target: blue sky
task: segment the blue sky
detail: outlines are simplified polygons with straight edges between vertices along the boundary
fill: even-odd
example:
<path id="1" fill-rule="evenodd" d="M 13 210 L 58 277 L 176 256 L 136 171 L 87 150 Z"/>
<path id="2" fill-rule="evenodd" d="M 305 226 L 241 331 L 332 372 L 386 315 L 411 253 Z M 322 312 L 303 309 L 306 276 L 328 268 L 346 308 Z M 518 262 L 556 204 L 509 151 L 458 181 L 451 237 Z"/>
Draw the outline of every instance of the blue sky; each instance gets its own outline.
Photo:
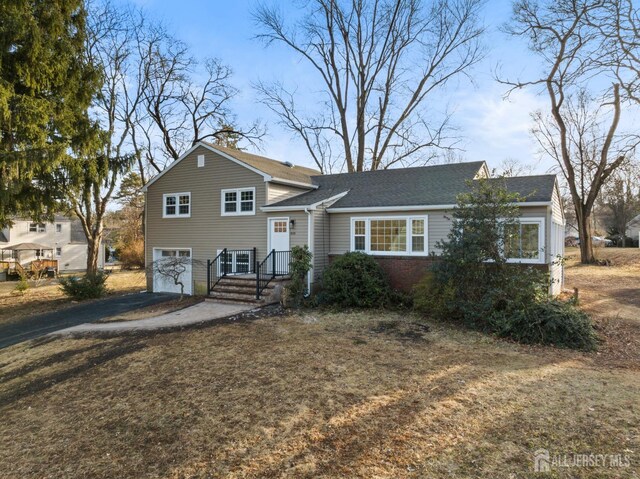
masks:
<path id="1" fill-rule="evenodd" d="M 197 57 L 219 57 L 234 70 L 233 84 L 242 91 L 233 105 L 240 123 L 260 118 L 268 125 L 268 135 L 264 140 L 260 153 L 275 158 L 313 166 L 304 147 L 276 124 L 276 118 L 268 109 L 257 102 L 251 83 L 257 80 L 285 80 L 291 84 L 304 85 L 312 79 L 306 66 L 287 50 L 273 46 L 266 49 L 254 37 L 256 30 L 251 13 L 256 4 L 255 0 L 214 1 L 198 0 L 135 0 L 137 4 L 164 23 L 180 38 L 189 44 Z M 463 157 L 467 160 L 486 160 L 490 167 L 497 167 L 505 158 L 513 158 L 540 173 L 546 172 L 553 164 L 548 160 L 538 161 L 536 144 L 528 131 L 532 126 L 530 114 L 534 109 L 546 108 L 545 97 L 537 96 L 535 91 L 522 91 L 514 93 L 509 100 L 503 99 L 506 88 L 493 80 L 493 72 L 499 63 L 503 72 L 513 77 L 532 73 L 532 59 L 524 45 L 498 31 L 499 26 L 510 18 L 511 2 L 506 0 L 489 0 L 484 10 L 485 20 L 488 30 L 485 40 L 488 50 L 487 58 L 472 70 L 475 85 L 465 82 L 449 85 L 440 108 L 445 106 L 454 111 L 453 120 L 462 138 Z M 315 101 L 311 93 L 303 99 L 309 102 Z"/>

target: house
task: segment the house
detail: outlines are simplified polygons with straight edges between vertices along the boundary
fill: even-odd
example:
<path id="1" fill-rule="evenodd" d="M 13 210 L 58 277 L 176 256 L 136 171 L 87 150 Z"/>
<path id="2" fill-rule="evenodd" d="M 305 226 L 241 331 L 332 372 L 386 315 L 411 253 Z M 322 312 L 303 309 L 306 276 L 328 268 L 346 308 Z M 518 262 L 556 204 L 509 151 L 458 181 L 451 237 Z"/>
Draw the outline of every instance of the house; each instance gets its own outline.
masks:
<path id="1" fill-rule="evenodd" d="M 61 272 L 81 271 L 86 269 L 87 255 L 87 241 L 79 220 L 64 216 L 56 215 L 52 223 L 41 223 L 26 219 L 17 218 L 13 220 L 13 226 L 0 230 L 0 254 L 3 260 L 13 262 L 17 261 L 24 267 L 33 261 L 45 259 L 55 261 L 57 265 L 56 269 Z M 104 267 L 104 254 L 100 248 L 99 267 Z M 9 248 L 22 244 L 21 251 L 13 251 Z"/>
<path id="2" fill-rule="evenodd" d="M 634 241 L 638 241 L 638 245 L 640 248 L 640 215 L 637 215 L 628 223 L 626 231 L 626 236 L 633 239 Z"/>
<path id="3" fill-rule="evenodd" d="M 146 265 L 167 257 L 190 257 L 194 265 L 185 272 L 185 292 L 192 294 L 215 293 L 221 279 L 237 275 L 260 283 L 254 276 L 287 274 L 287 251 L 296 245 L 307 245 L 313 254 L 313 268 L 308 277 L 309 290 L 321 284 L 323 271 L 334 257 L 349 251 L 362 251 L 372 255 L 388 273 L 394 288 L 408 290 L 423 276 L 438 253 L 437 242 L 446 237 L 451 228 L 451 212 L 456 203 L 456 196 L 465 189 L 467 181 L 490 176 L 484 161 L 354 173 L 323 175 L 314 170 L 203 142 L 199 142 L 145 186 Z M 511 258 L 513 262 L 532 264 L 549 271 L 554 279 L 553 294 L 562 288 L 563 267 L 553 260 L 564 252 L 564 217 L 555 175 L 505 178 L 507 189 L 521 193 L 527 199 L 519 204 L 521 214 L 518 257 Z M 174 283 L 149 272 L 147 280 L 149 291 L 177 291 Z M 237 281 L 222 285 L 227 289 L 240 285 Z M 249 297 L 259 284 L 243 292 Z"/>

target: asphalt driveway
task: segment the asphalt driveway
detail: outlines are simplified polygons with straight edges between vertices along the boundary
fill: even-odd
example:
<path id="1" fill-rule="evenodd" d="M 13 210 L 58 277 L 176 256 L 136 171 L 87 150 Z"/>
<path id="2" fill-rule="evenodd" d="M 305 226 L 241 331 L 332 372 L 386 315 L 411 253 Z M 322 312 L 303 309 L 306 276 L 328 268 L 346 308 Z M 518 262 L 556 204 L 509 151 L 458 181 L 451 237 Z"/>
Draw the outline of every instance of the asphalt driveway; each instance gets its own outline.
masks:
<path id="1" fill-rule="evenodd" d="M 137 293 L 133 294 L 112 297 L 73 306 L 62 310 L 30 317 L 22 320 L 0 326 L 0 349 L 28 340 L 36 338 L 58 330 L 85 323 L 94 322 L 109 317 L 167 301 L 176 297 L 176 294 L 162 293 Z"/>

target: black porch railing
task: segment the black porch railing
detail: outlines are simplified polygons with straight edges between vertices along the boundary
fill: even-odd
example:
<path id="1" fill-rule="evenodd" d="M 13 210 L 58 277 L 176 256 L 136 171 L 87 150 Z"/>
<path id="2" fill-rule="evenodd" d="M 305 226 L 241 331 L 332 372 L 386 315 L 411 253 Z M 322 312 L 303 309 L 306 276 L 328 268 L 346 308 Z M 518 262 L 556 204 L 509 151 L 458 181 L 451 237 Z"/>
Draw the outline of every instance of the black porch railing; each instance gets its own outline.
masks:
<path id="1" fill-rule="evenodd" d="M 208 290 L 212 291 L 222 278 L 229 275 L 244 274 L 251 274 L 256 273 L 257 251 L 255 247 L 251 249 L 233 250 L 225 248 L 212 260 L 207 260 L 207 280 Z"/>
<path id="2" fill-rule="evenodd" d="M 257 264 L 256 269 L 256 299 L 260 299 L 261 294 L 271 281 L 277 276 L 284 276 L 289 274 L 290 260 L 291 251 L 276 251 L 274 248 L 263 261 Z"/>

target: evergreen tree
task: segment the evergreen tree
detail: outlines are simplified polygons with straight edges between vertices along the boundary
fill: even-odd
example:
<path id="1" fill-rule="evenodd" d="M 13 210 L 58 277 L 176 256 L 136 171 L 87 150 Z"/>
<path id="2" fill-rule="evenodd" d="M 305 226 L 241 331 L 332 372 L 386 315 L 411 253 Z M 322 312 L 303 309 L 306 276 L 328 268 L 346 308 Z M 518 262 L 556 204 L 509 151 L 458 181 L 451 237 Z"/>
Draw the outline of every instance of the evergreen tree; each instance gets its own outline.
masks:
<path id="1" fill-rule="evenodd" d="M 0 2 L 0 114 L 0 227 L 10 223 L 12 216 L 19 214 L 37 219 L 51 217 L 62 193 L 57 182 L 52 180 L 58 167 L 64 162 L 69 160 L 68 153 L 95 136 L 94 129 L 88 118 L 87 111 L 99 83 L 99 72 L 87 62 L 84 54 L 86 13 L 83 0 L 13 0 Z"/>

